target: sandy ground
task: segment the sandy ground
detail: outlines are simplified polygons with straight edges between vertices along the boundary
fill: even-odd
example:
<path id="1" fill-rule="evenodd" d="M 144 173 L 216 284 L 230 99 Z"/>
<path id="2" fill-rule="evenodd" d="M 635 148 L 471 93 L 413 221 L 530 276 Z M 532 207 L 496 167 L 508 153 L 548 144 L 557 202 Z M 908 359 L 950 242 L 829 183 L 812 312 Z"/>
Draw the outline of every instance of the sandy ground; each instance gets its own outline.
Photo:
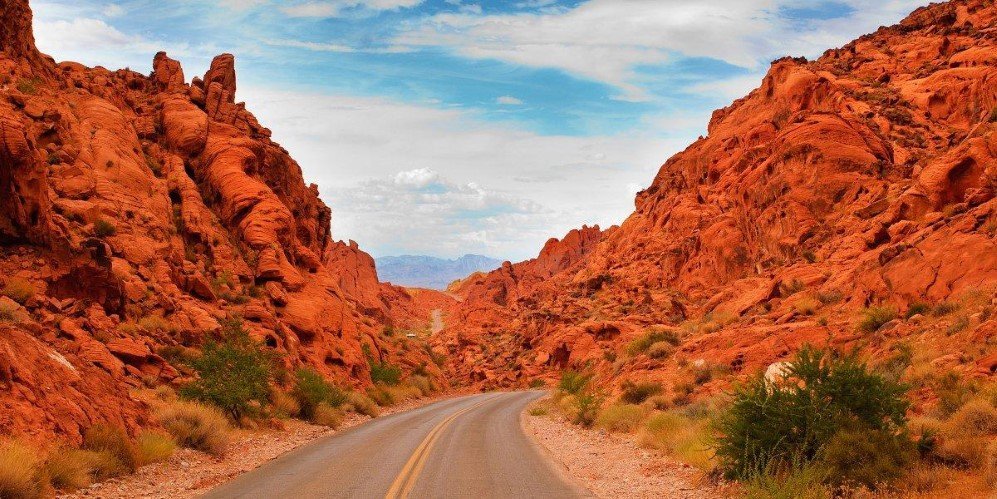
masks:
<path id="1" fill-rule="evenodd" d="M 335 433 L 368 421 L 369 417 L 350 413 L 345 417 L 342 425 L 335 430 L 297 420 L 284 421 L 285 429 L 253 430 L 238 430 L 224 459 L 217 459 L 205 453 L 188 449 L 178 449 L 168 461 L 142 467 L 136 473 L 99 483 L 60 497 L 114 499 L 137 498 L 149 499 L 170 498 L 192 498 L 204 493 L 211 488 L 240 474 L 249 471 L 298 447 L 323 436 Z M 449 394 L 445 396 L 408 401 L 382 410 L 382 415 L 400 412 L 457 395 Z"/>
<path id="2" fill-rule="evenodd" d="M 551 458 L 564 468 L 567 474 L 600 498 L 710 498 L 735 496 L 734 491 L 708 482 L 701 472 L 689 466 L 670 459 L 656 451 L 641 448 L 633 436 L 607 433 L 601 430 L 587 429 L 571 424 L 556 414 L 534 416 L 526 412 L 523 417 L 523 424 L 527 431 Z"/>

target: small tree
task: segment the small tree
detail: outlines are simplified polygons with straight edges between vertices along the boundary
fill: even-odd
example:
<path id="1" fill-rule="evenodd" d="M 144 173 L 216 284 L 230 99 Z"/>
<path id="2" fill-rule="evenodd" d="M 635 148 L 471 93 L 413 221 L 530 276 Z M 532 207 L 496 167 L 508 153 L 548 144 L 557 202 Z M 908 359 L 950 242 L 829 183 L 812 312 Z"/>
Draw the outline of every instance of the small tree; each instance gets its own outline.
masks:
<path id="1" fill-rule="evenodd" d="M 732 404 L 719 418 L 717 424 L 720 435 L 716 450 L 721 469 L 729 476 L 743 479 L 768 470 L 810 463 L 817 458 L 820 451 L 840 431 L 861 428 L 889 435 L 893 438 L 906 438 L 898 432 L 906 423 L 906 413 L 909 403 L 905 398 L 906 386 L 869 370 L 854 354 L 837 358 L 824 351 L 805 346 L 790 364 L 782 380 L 774 383 L 760 377 L 735 391 Z"/>
<path id="2" fill-rule="evenodd" d="M 261 406 L 267 401 L 272 374 L 273 356 L 251 339 L 243 327 L 240 319 L 234 318 L 223 322 L 222 341 L 210 341 L 204 346 L 201 356 L 190 361 L 190 365 L 198 373 L 198 379 L 180 389 L 185 398 L 200 400 L 214 405 L 222 409 L 237 421 L 256 405 Z"/>

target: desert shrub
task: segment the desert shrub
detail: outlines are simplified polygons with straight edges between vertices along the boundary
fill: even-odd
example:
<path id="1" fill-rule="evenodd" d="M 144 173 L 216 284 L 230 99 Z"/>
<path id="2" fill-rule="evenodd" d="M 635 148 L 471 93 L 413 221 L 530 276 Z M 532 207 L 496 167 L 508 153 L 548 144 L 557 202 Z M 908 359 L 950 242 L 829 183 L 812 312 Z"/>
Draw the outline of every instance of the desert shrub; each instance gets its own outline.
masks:
<path id="1" fill-rule="evenodd" d="M 792 305 L 793 310 L 802 315 L 814 315 L 816 311 L 820 308 L 821 303 L 817 300 L 811 297 L 804 297 L 796 300 Z"/>
<path id="2" fill-rule="evenodd" d="M 311 417 L 311 421 L 319 425 L 326 426 L 333 429 L 337 428 L 341 425 L 343 416 L 340 410 L 335 408 L 324 402 L 320 402 L 315 408 Z"/>
<path id="3" fill-rule="evenodd" d="M 144 465 L 166 461 L 173 453 L 177 443 L 167 434 L 161 432 L 145 430 L 140 433 L 136 439 L 137 456 L 139 465 Z"/>
<path id="4" fill-rule="evenodd" d="M 44 473 L 52 486 L 58 490 L 67 492 L 88 486 L 91 482 L 93 467 L 92 452 L 84 450 L 67 448 L 56 448 L 49 452 L 44 468 Z"/>
<path id="5" fill-rule="evenodd" d="M 997 409 L 987 401 L 981 400 L 974 400 L 965 404 L 954 413 L 947 424 L 955 433 L 979 436 L 997 434 Z"/>
<path id="6" fill-rule="evenodd" d="M 832 290 L 825 292 L 818 292 L 816 295 L 817 300 L 821 302 L 824 305 L 828 305 L 837 303 L 841 301 L 844 297 L 843 293 L 837 290 Z"/>
<path id="7" fill-rule="evenodd" d="M 101 238 L 112 236 L 116 233 L 116 226 L 112 222 L 102 218 L 96 220 L 93 224 L 94 235 Z"/>
<path id="8" fill-rule="evenodd" d="M 4 303 L 0 303 L 0 322 L 14 323 L 18 322 L 18 318 L 17 311 L 13 305 L 6 304 Z"/>
<path id="9" fill-rule="evenodd" d="M 402 374 L 401 368 L 385 361 L 380 361 L 372 354 L 369 346 L 365 344 L 361 347 L 369 365 L 371 379 L 375 384 L 380 383 L 388 385 L 397 385 L 400 381 Z"/>
<path id="10" fill-rule="evenodd" d="M 664 341 L 654 342 L 647 350 L 646 354 L 648 357 L 656 359 L 661 359 L 669 357 L 674 352 L 675 348 L 671 343 Z"/>
<path id="11" fill-rule="evenodd" d="M 548 410 L 546 406 L 541 405 L 537 405 L 530 408 L 528 412 L 531 416 L 544 416 L 548 414 Z"/>
<path id="12" fill-rule="evenodd" d="M 294 417 L 299 415 L 301 408 L 295 396 L 284 392 L 280 390 L 275 389 L 271 391 L 270 400 L 271 406 L 275 414 L 281 417 Z"/>
<path id="13" fill-rule="evenodd" d="M 985 455 L 985 461 L 983 469 L 983 475 L 984 481 L 990 488 L 997 488 L 997 440 L 995 440 L 990 442 Z"/>
<path id="14" fill-rule="evenodd" d="M 676 347 L 681 341 L 679 337 L 674 332 L 668 331 L 652 331 L 647 332 L 642 336 L 635 339 L 628 344 L 626 348 L 626 353 L 631 356 L 635 356 L 647 352 L 652 345 L 659 342 L 666 342 Z"/>
<path id="15" fill-rule="evenodd" d="M 691 418 L 674 411 L 655 413 L 646 420 L 639 433 L 639 440 L 642 445 L 660 450 L 686 463 L 704 470 L 708 469 L 713 465 L 712 437 L 707 420 Z"/>
<path id="16" fill-rule="evenodd" d="M 546 382 L 542 379 L 537 378 L 530 381 L 529 386 L 531 388 L 537 389 L 538 388 L 542 388 L 546 386 Z"/>
<path id="17" fill-rule="evenodd" d="M 594 393 L 581 393 L 575 396 L 577 411 L 575 412 L 573 422 L 586 427 L 592 426 L 597 418 L 602 404 L 602 397 Z"/>
<path id="18" fill-rule="evenodd" d="M 946 329 L 946 334 L 951 335 L 955 334 L 964 330 L 969 326 L 970 322 L 969 318 L 965 315 L 961 315 L 954 320 Z"/>
<path id="19" fill-rule="evenodd" d="M 428 377 L 424 375 L 413 375 L 408 378 L 407 383 L 418 390 L 422 396 L 429 396 L 434 390 L 432 384 Z"/>
<path id="20" fill-rule="evenodd" d="M 177 444 L 183 447 L 199 450 L 218 456 L 224 454 L 229 442 L 230 426 L 224 414 L 217 408 L 190 401 L 177 400 L 172 402 L 161 404 L 156 411 L 156 416 L 162 426 L 175 440 Z"/>
<path id="21" fill-rule="evenodd" d="M 595 425 L 612 432 L 624 432 L 628 433 L 636 430 L 644 418 L 645 414 L 645 410 L 640 406 L 632 404 L 613 404 L 601 410 L 595 420 Z"/>
<path id="22" fill-rule="evenodd" d="M 6 280 L 2 293 L 3 295 L 20 304 L 23 305 L 32 297 L 36 294 L 36 290 L 30 282 L 24 279 L 14 277 Z"/>
<path id="23" fill-rule="evenodd" d="M 338 407 L 347 401 L 345 392 L 327 381 L 317 372 L 309 368 L 299 368 L 295 374 L 296 381 L 292 393 L 299 407 L 299 412 L 302 417 L 310 420 L 314 418 L 316 408 L 323 403 L 333 408 Z"/>
<path id="24" fill-rule="evenodd" d="M 237 318 L 225 322 L 223 329 L 223 340 L 219 342 L 211 341 L 204 346 L 201 356 L 190 361 L 190 365 L 199 376 L 196 380 L 181 388 L 180 393 L 183 397 L 210 403 L 222 409 L 236 421 L 253 410 L 255 406 L 262 406 L 267 400 L 272 372 L 272 355 L 251 339 Z"/>
<path id="25" fill-rule="evenodd" d="M 906 387 L 870 370 L 853 355 L 839 357 L 807 346 L 789 363 L 783 383 L 771 383 L 760 377 L 735 390 L 731 405 L 718 419 L 718 430 L 722 436 L 718 441 L 716 452 L 721 468 L 727 476 L 745 479 L 773 465 L 780 467 L 795 463 L 808 466 L 836 433 L 846 428 L 859 426 L 891 435 L 906 424 L 906 413 L 909 403 L 905 397 Z"/>
<path id="26" fill-rule="evenodd" d="M 970 384 L 963 381 L 958 373 L 954 372 L 948 372 L 934 380 L 932 384 L 932 389 L 938 397 L 938 409 L 942 416 L 949 416 L 953 414 L 974 396 L 974 387 Z"/>
<path id="27" fill-rule="evenodd" d="M 936 316 L 942 316 L 947 315 L 959 309 L 959 304 L 954 302 L 944 301 L 937 304 L 932 310 L 932 314 Z"/>
<path id="28" fill-rule="evenodd" d="M 827 477 L 824 470 L 817 466 L 811 466 L 795 467 L 777 472 L 773 470 L 764 470 L 754 474 L 746 480 L 745 497 L 749 499 L 830 499 L 833 495 L 829 487 L 823 483 Z"/>
<path id="29" fill-rule="evenodd" d="M 150 332 L 175 332 L 177 328 L 173 323 L 161 316 L 157 315 L 149 315 L 141 318 L 137 323 L 138 326 Z"/>
<path id="30" fill-rule="evenodd" d="M 378 406 L 385 407 L 392 406 L 399 402 L 393 391 L 391 391 L 387 385 L 379 384 L 375 384 L 374 386 L 370 387 L 366 390 L 367 394 Z"/>
<path id="31" fill-rule="evenodd" d="M 909 304 L 908 308 L 905 314 L 905 318 L 909 319 L 916 315 L 925 315 L 931 311 L 931 307 L 929 303 L 917 301 Z"/>
<path id="32" fill-rule="evenodd" d="M 379 409 L 377 405 L 370 397 L 358 392 L 349 392 L 347 395 L 347 400 L 354 412 L 371 417 L 377 417 L 379 413 Z"/>
<path id="33" fill-rule="evenodd" d="M 562 372 L 558 387 L 559 391 L 567 394 L 576 395 L 580 394 L 587 386 L 592 378 L 592 374 L 585 374 L 570 370 L 566 370 Z"/>
<path id="34" fill-rule="evenodd" d="M 909 438 L 898 438 L 890 429 L 871 430 L 864 428 L 837 431 L 821 450 L 820 463 L 826 470 L 828 482 L 835 484 L 856 484 L 874 488 L 879 484 L 899 477 L 903 472 L 917 457 L 915 444 Z"/>
<path id="35" fill-rule="evenodd" d="M 91 475 L 95 481 L 102 481 L 129 473 L 129 471 L 122 463 L 112 452 L 104 450 L 105 451 L 84 451 L 83 457 L 86 459 Z"/>
<path id="36" fill-rule="evenodd" d="M 105 452 L 111 455 L 120 463 L 122 472 L 131 472 L 138 468 L 139 462 L 138 449 L 122 427 L 100 424 L 88 428 L 83 434 L 83 448 L 95 452 Z"/>
<path id="37" fill-rule="evenodd" d="M 896 318 L 897 314 L 894 308 L 886 306 L 880 307 L 870 307 L 862 310 L 861 314 L 861 318 L 858 326 L 860 331 L 870 333 L 878 331 L 882 326 Z"/>
<path id="38" fill-rule="evenodd" d="M 30 499 L 38 496 L 40 492 L 40 484 L 39 475 L 41 463 L 36 449 L 21 441 L 10 439 L 0 440 L 0 497 L 15 499 Z"/>
<path id="39" fill-rule="evenodd" d="M 621 385 L 622 391 L 620 396 L 620 400 L 628 404 L 640 404 L 649 398 L 662 392 L 663 388 L 659 382 L 647 381 L 636 383 L 628 380 Z"/>

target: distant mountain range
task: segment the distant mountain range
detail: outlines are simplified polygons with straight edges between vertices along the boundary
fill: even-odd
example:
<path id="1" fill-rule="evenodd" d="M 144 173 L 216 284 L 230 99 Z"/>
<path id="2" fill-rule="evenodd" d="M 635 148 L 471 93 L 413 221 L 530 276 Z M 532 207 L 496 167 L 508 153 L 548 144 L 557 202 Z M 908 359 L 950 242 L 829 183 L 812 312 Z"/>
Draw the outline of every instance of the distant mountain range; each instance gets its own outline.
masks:
<path id="1" fill-rule="evenodd" d="M 411 287 L 418 287 L 442 290 L 453 281 L 464 278 L 475 272 L 482 271 L 487 272 L 495 269 L 502 265 L 502 260 L 492 258 L 480 255 L 467 254 L 457 259 L 450 260 L 426 256 L 410 255 L 381 257 L 375 259 L 379 280 L 402 286 Z"/>

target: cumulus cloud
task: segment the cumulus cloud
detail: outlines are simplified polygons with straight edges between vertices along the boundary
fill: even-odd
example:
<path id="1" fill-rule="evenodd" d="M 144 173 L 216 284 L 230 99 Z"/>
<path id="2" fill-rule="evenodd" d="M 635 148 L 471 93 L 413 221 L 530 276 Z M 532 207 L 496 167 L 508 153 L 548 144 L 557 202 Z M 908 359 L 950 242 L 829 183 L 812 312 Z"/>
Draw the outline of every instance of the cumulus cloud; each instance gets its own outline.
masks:
<path id="1" fill-rule="evenodd" d="M 615 225 L 633 212 L 633 185 L 647 186 L 665 159 L 703 132 L 708 115 L 703 116 L 692 126 L 588 137 L 542 135 L 517 128 L 514 124 L 488 122 L 471 110 L 405 103 L 385 98 L 300 93 L 247 86 L 240 87 L 240 97 L 301 164 L 307 181 L 319 184 L 322 197 L 333 209 L 333 236 L 353 239 L 376 255 L 418 252 L 448 257 L 474 252 L 519 260 L 534 256 L 546 239 L 585 224 Z"/>

